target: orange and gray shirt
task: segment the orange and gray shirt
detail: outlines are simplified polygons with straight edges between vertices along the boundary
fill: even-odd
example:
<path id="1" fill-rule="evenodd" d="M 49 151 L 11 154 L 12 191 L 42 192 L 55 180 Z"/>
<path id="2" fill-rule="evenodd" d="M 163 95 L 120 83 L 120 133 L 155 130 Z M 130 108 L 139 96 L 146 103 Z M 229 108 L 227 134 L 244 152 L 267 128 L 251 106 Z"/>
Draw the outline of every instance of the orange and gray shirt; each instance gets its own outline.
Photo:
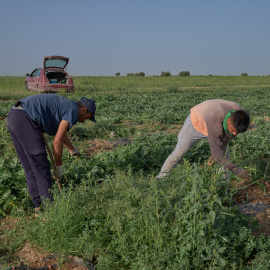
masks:
<path id="1" fill-rule="evenodd" d="M 224 155 L 224 151 L 229 141 L 236 136 L 226 133 L 223 127 L 223 122 L 226 115 L 230 110 L 243 110 L 243 108 L 238 104 L 234 102 L 218 99 L 214 100 L 208 100 L 201 103 L 191 108 L 191 121 L 195 129 L 199 132 L 208 137 L 209 144 L 212 157 L 217 160 L 218 163 L 222 163 L 225 168 L 238 174 L 241 168 L 237 167 L 234 163 L 230 162 L 228 158 Z"/>

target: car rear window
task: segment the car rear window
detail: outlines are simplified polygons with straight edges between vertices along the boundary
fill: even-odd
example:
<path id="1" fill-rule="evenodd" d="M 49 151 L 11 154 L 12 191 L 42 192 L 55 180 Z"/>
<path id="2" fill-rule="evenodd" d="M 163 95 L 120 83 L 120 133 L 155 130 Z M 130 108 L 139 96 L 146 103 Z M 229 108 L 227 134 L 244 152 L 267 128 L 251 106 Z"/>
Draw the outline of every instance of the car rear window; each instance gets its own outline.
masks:
<path id="1" fill-rule="evenodd" d="M 54 67 L 64 68 L 66 64 L 66 60 L 56 59 L 49 59 L 45 61 L 45 68 Z"/>

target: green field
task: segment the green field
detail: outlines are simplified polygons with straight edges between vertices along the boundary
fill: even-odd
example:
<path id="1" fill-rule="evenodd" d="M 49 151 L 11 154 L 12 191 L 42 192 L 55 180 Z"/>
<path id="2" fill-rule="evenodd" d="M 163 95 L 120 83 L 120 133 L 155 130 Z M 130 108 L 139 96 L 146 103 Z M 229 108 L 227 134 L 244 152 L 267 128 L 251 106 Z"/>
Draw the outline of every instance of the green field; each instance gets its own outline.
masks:
<path id="1" fill-rule="evenodd" d="M 0 219 L 2 223 L 9 218 L 18 218 L 20 222 L 13 228 L 0 227 L 0 267 L 6 268 L 20 262 L 14 255 L 27 241 L 44 251 L 62 254 L 63 261 L 68 255 L 78 256 L 96 263 L 96 269 L 265 269 L 265 265 L 269 265 L 270 238 L 266 235 L 255 236 L 253 232 L 259 227 L 255 219 L 240 214 L 238 210 L 240 192 L 244 194 L 246 186 L 255 186 L 267 193 L 266 184 L 270 179 L 270 135 L 270 77 L 266 76 L 254 77 L 224 76 L 156 77 L 74 77 L 75 93 L 68 94 L 63 92 L 59 93 L 77 102 L 83 96 L 94 99 L 97 105 L 96 117 L 97 123 L 79 123 L 68 133 L 73 143 L 83 155 L 74 160 L 64 148 L 63 158 L 64 176 L 62 193 L 54 186 L 54 202 L 49 205 L 42 219 L 33 219 L 33 206 L 28 194 L 23 170 L 17 156 L 7 128 L 5 119 L 14 102 L 23 97 L 37 93 L 24 89 L 24 77 L 0 77 Z M 181 161 L 170 177 L 159 180 L 155 178 L 165 160 L 175 147 L 178 133 L 191 107 L 205 100 L 218 98 L 230 100 L 238 103 L 250 113 L 251 122 L 258 125 L 256 129 L 237 136 L 230 144 L 230 160 L 251 172 L 251 181 L 244 186 L 238 186 L 242 179 L 232 176 L 229 183 L 222 179 L 218 173 L 218 165 L 206 166 L 210 153 L 207 141 L 202 141 L 188 152 L 185 159 Z M 97 147 L 97 143 L 104 144 L 127 137 L 132 143 L 104 150 Z M 241 197 L 241 204 L 247 204 L 250 200 L 247 195 Z M 53 137 L 47 136 L 47 140 L 52 143 Z M 116 134 L 111 138 L 112 131 Z"/>

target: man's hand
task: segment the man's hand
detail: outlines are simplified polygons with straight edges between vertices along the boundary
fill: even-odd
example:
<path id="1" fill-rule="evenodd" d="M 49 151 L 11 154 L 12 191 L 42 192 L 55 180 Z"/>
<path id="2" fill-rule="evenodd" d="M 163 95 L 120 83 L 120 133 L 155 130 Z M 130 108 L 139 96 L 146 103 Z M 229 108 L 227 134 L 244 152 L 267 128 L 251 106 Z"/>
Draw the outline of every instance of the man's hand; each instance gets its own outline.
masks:
<path id="1" fill-rule="evenodd" d="M 72 157 L 79 157 L 80 155 L 80 153 L 77 148 L 73 147 L 75 148 L 73 150 L 69 150 L 70 153 Z"/>
<path id="2" fill-rule="evenodd" d="M 63 175 L 63 169 L 61 164 L 60 166 L 56 166 L 53 172 L 54 177 L 58 180 L 62 180 L 61 179 Z"/>
<path id="3" fill-rule="evenodd" d="M 243 179 L 244 181 L 244 179 L 248 179 L 249 181 L 250 177 L 249 172 L 247 170 L 243 169 L 241 169 L 237 176 Z"/>

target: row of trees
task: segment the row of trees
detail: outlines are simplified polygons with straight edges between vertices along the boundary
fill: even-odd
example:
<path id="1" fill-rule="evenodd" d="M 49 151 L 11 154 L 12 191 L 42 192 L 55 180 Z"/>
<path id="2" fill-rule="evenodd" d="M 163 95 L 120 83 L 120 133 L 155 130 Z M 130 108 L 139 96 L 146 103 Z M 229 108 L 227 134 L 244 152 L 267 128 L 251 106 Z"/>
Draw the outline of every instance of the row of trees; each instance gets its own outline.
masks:
<path id="1" fill-rule="evenodd" d="M 144 72 L 140 72 L 138 73 L 127 73 L 126 77 L 127 76 L 143 76 L 141 77 L 145 76 L 145 73 Z M 185 77 L 190 76 L 190 72 L 188 71 L 183 71 L 179 72 L 178 76 L 180 76 Z M 163 72 L 165 71 L 162 71 L 160 76 L 165 76 L 163 77 L 170 76 L 171 76 L 171 73 L 169 71 Z M 242 73 L 241 76 L 248 76 L 248 73 Z M 118 72 L 114 75 L 116 76 L 120 76 L 120 72 Z M 214 76 L 210 74 L 209 74 L 208 76 Z M 270 74 L 269 75 L 270 77 Z"/>
<path id="2" fill-rule="evenodd" d="M 126 77 L 127 76 L 143 76 L 141 77 L 145 76 L 145 73 L 144 72 L 140 72 L 138 73 L 127 73 Z M 182 76 L 190 76 L 190 72 L 188 71 L 182 71 L 177 75 Z M 171 73 L 168 71 L 164 72 L 163 70 L 161 73 L 161 76 L 171 76 Z M 118 72 L 114 75 L 116 76 L 120 76 L 120 72 Z"/>
<path id="3" fill-rule="evenodd" d="M 186 76 L 190 76 L 190 72 L 188 71 L 182 71 L 180 72 L 179 72 L 178 76 L 184 76 L 182 77 Z M 161 76 L 171 76 L 171 74 L 168 70 L 167 72 L 162 71 Z"/>

